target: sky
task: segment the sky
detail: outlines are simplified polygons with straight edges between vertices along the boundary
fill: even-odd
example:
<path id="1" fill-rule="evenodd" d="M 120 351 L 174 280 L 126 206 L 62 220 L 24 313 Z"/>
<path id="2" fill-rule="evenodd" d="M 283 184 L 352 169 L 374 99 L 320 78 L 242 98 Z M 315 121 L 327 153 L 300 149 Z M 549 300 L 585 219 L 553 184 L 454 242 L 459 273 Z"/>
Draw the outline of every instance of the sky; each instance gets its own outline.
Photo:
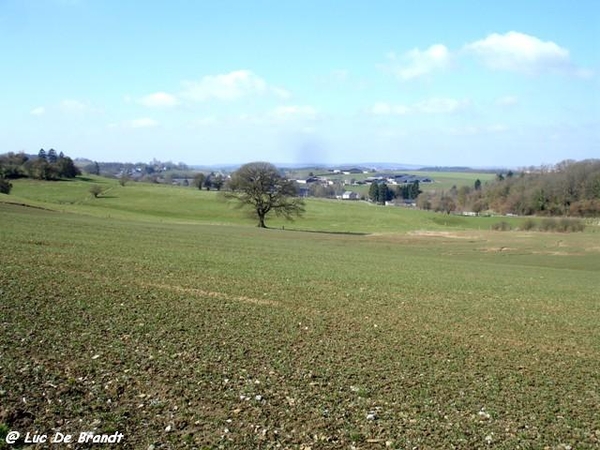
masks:
<path id="1" fill-rule="evenodd" d="M 196 165 L 244 163 L 259 160 L 282 164 L 385 162 L 436 166 L 520 167 L 600 157 L 600 3 L 596 0 L 411 1 L 237 0 L 0 0 L 0 153 L 54 148 L 70 156 L 100 161 L 145 162 L 155 159 Z"/>

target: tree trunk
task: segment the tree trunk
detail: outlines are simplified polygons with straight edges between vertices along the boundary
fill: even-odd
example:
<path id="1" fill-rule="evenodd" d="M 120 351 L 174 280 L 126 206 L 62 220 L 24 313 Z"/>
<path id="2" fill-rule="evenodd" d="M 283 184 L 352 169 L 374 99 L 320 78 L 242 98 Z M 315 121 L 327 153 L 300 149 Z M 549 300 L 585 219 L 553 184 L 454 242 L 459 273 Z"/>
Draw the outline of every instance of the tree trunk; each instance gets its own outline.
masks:
<path id="1" fill-rule="evenodd" d="M 257 226 L 261 228 L 267 228 L 265 224 L 265 219 L 264 215 L 260 215 L 259 213 L 259 222 Z"/>

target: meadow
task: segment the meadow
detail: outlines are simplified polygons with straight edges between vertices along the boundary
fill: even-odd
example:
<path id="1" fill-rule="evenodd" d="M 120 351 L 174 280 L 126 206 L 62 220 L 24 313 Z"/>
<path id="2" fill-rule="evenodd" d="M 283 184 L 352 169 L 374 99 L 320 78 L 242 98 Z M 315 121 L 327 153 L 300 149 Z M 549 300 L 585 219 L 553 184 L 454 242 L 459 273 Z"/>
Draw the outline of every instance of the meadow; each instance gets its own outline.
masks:
<path id="1" fill-rule="evenodd" d="M 600 439 L 600 229 L 591 223 L 583 233 L 499 232 L 489 229 L 501 219 L 517 228 L 522 218 L 462 217 L 343 201 L 313 200 L 307 203 L 306 217 L 295 222 L 267 221 L 272 228 L 262 231 L 240 211 L 222 202 L 216 193 L 176 187 L 132 183 L 122 188 L 115 181 L 93 178 L 58 183 L 17 180 L 10 196 L 0 195 L 0 315 L 0 431 L 124 433 L 123 448 L 148 449 L 174 448 L 227 449 L 249 448 L 330 449 L 529 448 L 572 449 L 599 448 Z M 104 185 L 104 195 L 95 199 L 88 192 L 92 183 Z"/>

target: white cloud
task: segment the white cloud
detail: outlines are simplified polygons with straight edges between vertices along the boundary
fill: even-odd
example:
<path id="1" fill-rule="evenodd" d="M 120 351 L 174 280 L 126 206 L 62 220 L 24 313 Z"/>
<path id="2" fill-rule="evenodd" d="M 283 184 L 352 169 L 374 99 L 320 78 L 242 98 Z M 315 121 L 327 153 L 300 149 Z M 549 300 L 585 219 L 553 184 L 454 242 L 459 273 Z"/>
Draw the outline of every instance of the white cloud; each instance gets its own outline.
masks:
<path id="1" fill-rule="evenodd" d="M 427 114 L 446 114 L 455 113 L 467 108 L 470 104 L 469 100 L 460 100 L 449 98 L 431 98 L 409 105 L 395 105 L 383 102 L 377 102 L 368 110 L 371 114 L 380 116 L 391 115 L 402 115 L 418 113 Z"/>
<path id="2" fill-rule="evenodd" d="M 36 116 L 40 116 L 44 114 L 45 112 L 45 108 L 42 106 L 40 106 L 35 108 L 30 111 L 30 114 Z"/>
<path id="3" fill-rule="evenodd" d="M 436 44 L 423 51 L 416 48 L 399 57 L 394 53 L 390 53 L 388 56 L 390 63 L 388 67 L 399 79 L 404 81 L 409 80 L 427 75 L 435 71 L 446 68 L 450 62 L 450 53 L 447 47 L 442 44 Z"/>
<path id="4" fill-rule="evenodd" d="M 159 123 L 155 120 L 150 118 L 137 118 L 139 119 L 135 119 L 125 122 L 124 125 L 125 127 L 132 128 L 149 128 L 158 126 Z"/>
<path id="5" fill-rule="evenodd" d="M 479 58 L 488 68 L 495 70 L 502 70 L 532 74 L 536 74 L 549 71 L 570 72 L 578 71 L 571 62 L 568 50 L 551 41 L 542 41 L 537 37 L 513 31 L 501 35 L 496 33 L 490 35 L 483 39 L 466 45 L 465 50 Z"/>
<path id="6" fill-rule="evenodd" d="M 572 62 L 568 49 L 559 45 L 552 41 L 544 41 L 534 36 L 514 31 L 510 31 L 504 34 L 493 33 L 482 39 L 464 45 L 461 51 L 451 51 L 443 44 L 438 43 L 424 50 L 415 48 L 403 54 L 399 55 L 393 52 L 387 55 L 388 63 L 382 67 L 386 70 L 392 72 L 399 80 L 406 81 L 426 76 L 438 71 L 448 68 L 455 57 L 473 56 L 489 69 L 509 71 L 530 74 L 538 74 L 548 72 L 560 73 L 583 78 L 590 78 L 594 76 L 594 72 L 588 69 L 579 67 Z"/>
<path id="7" fill-rule="evenodd" d="M 199 101 L 204 101 L 212 99 L 231 101 L 247 96 L 264 94 L 269 93 L 281 98 L 287 98 L 290 96 L 289 92 L 282 88 L 269 86 L 265 80 L 248 70 L 239 70 L 224 74 L 206 76 L 198 81 L 186 81 L 182 83 L 184 89 L 183 96 L 192 100 Z"/>
<path id="8" fill-rule="evenodd" d="M 178 105 L 179 103 L 178 99 L 174 96 L 170 94 L 163 92 L 157 92 L 152 94 L 146 95 L 137 101 L 144 106 L 151 107 L 172 107 Z"/>

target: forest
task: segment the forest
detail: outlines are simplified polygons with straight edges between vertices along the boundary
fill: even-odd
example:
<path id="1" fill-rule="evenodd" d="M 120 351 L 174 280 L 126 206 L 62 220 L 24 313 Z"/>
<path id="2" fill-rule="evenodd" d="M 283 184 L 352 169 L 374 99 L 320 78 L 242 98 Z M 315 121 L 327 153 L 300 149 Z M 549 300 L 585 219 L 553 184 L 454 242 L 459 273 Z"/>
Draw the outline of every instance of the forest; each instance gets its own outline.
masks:
<path id="1" fill-rule="evenodd" d="M 50 149 L 47 153 L 43 148 L 38 153 L 37 157 L 32 157 L 22 153 L 18 153 L 10 152 L 6 154 L 0 155 L 0 192 L 9 194 L 12 184 L 7 180 L 21 178 L 30 178 L 42 180 L 54 180 L 74 178 L 82 173 L 72 159 L 61 152 L 57 154 L 56 150 Z"/>
<path id="2" fill-rule="evenodd" d="M 552 167 L 544 167 L 526 170 L 516 173 L 510 171 L 496 175 L 496 180 L 482 184 L 478 179 L 472 186 L 452 187 L 449 191 L 422 192 L 417 199 L 417 206 L 423 209 L 449 213 L 454 212 L 473 212 L 478 214 L 487 210 L 503 214 L 591 217 L 600 215 L 600 158 L 580 161 L 566 160 Z"/>

